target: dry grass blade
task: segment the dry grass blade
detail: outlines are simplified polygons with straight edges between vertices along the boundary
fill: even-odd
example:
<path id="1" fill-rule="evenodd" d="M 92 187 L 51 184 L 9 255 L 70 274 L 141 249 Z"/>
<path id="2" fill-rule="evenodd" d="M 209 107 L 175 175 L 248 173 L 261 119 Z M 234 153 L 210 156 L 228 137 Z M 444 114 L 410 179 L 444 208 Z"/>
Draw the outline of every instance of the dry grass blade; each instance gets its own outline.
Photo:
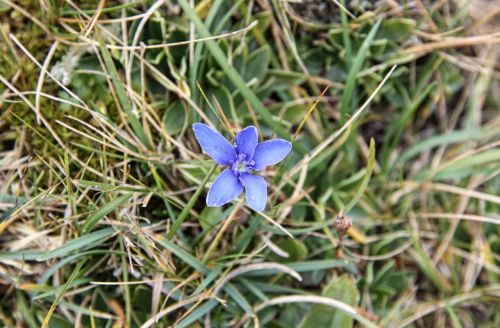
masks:
<path id="1" fill-rule="evenodd" d="M 35 112 L 37 116 L 37 121 L 40 125 L 40 117 L 39 119 L 40 111 L 40 94 L 42 90 L 44 81 L 45 79 L 45 73 L 47 70 L 51 60 L 58 46 L 58 41 L 54 42 L 54 43 L 50 49 L 44 62 L 38 79 L 36 92 L 35 99 Z"/>
<path id="2" fill-rule="evenodd" d="M 292 138 L 292 143 L 296 139 L 302 129 L 303 126 L 306 122 L 315 109 L 319 103 L 321 99 L 326 93 L 331 85 L 327 85 L 320 95 L 314 102 L 310 108 L 308 110 L 306 114 L 302 120 Z"/>
<path id="3" fill-rule="evenodd" d="M 322 304 L 327 305 L 340 310 L 345 313 L 351 316 L 366 327 L 370 328 L 374 328 L 379 327 L 375 324 L 374 324 L 365 318 L 352 307 L 340 301 L 331 298 L 319 296 L 305 295 L 292 295 L 288 296 L 283 296 L 274 298 L 262 303 L 258 305 L 254 308 L 254 312 L 257 313 L 266 308 L 270 306 L 283 304 L 294 303 L 307 303 Z M 245 316 L 240 319 L 240 323 L 244 323 L 248 318 Z"/>
<path id="4" fill-rule="evenodd" d="M 410 54 L 418 56 L 422 56 L 430 52 L 443 49 L 449 48 L 453 48 L 468 47 L 478 45 L 496 44 L 500 43 L 500 33 L 494 33 L 496 34 L 478 36 L 468 37 L 459 37 L 447 38 L 443 40 L 439 41 L 432 42 L 420 45 L 416 45 L 408 48 L 404 50 L 404 54 Z"/>
<path id="5" fill-rule="evenodd" d="M 257 264 L 252 264 L 241 267 L 232 271 L 228 274 L 221 280 L 217 284 L 214 290 L 214 294 L 217 294 L 224 286 L 228 281 L 242 274 L 254 271 L 269 270 L 276 270 L 287 274 L 293 277 L 299 281 L 302 281 L 302 277 L 299 273 L 288 267 L 282 264 L 276 263 L 255 263 Z"/>

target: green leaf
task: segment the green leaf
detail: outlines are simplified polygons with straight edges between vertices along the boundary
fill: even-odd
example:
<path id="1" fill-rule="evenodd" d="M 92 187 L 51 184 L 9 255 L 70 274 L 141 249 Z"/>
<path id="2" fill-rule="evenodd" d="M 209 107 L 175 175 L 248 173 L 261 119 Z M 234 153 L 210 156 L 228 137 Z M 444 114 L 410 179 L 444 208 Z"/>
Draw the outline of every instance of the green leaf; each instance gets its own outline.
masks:
<path id="1" fill-rule="evenodd" d="M 295 238 L 296 239 L 286 239 L 276 244 L 278 247 L 289 254 L 289 257 L 285 258 L 274 254 L 270 257 L 272 261 L 276 261 L 283 262 L 284 260 L 288 261 L 304 261 L 307 257 L 308 253 L 309 253 L 305 243 L 300 240 Z"/>
<path id="2" fill-rule="evenodd" d="M 37 251 L 8 251 L 6 252 L 0 252 L 0 259 L 7 260 L 19 260 L 32 261 L 38 259 L 45 252 Z"/>
<path id="3" fill-rule="evenodd" d="M 217 278 L 218 278 L 222 270 L 222 266 L 217 266 L 214 268 L 207 274 L 205 279 L 200 283 L 196 289 L 192 294 L 192 295 L 196 295 L 203 291 L 211 283 Z"/>
<path id="4" fill-rule="evenodd" d="M 186 124 L 186 110 L 183 104 L 179 101 L 175 101 L 168 107 L 163 116 L 162 120 L 164 129 L 167 133 L 172 135 L 177 134 L 183 129 Z"/>
<path id="5" fill-rule="evenodd" d="M 44 328 L 48 327 L 48 325 L 55 310 L 56 309 L 59 302 L 67 289 L 72 283 L 78 275 L 79 272 L 86 261 L 86 259 L 84 259 L 84 260 L 80 262 L 70 276 L 67 281 L 62 287 L 57 294 L 56 298 L 46 315 L 44 320 L 42 324 L 42 328 Z"/>
<path id="6" fill-rule="evenodd" d="M 82 227 L 82 234 L 86 234 L 103 218 L 114 210 L 120 206 L 124 204 L 132 197 L 133 193 L 129 193 L 118 197 L 113 200 L 92 214 L 88 216 L 84 223 Z"/>
<path id="7" fill-rule="evenodd" d="M 319 270 L 330 269 L 339 267 L 343 267 L 345 269 L 350 271 L 354 271 L 355 267 L 353 263 L 346 260 L 332 259 L 328 259 L 326 260 L 316 260 L 300 262 L 291 262 L 284 264 L 292 269 L 298 272 L 305 272 Z"/>
<path id="8" fill-rule="evenodd" d="M 72 240 L 61 246 L 57 248 L 47 252 L 41 255 L 37 260 L 40 261 L 44 261 L 59 257 L 63 257 L 78 249 L 95 247 L 103 242 L 106 238 L 110 236 L 117 231 L 115 228 L 107 228 L 93 232 Z"/>
<path id="9" fill-rule="evenodd" d="M 347 315 L 343 312 L 332 308 L 326 305 L 316 304 L 311 309 L 304 318 L 299 327 L 302 328 L 316 328 L 320 327 L 329 328 L 349 328 L 353 326 L 353 317 Z M 359 295 L 355 281 L 352 277 L 345 275 L 339 278 L 332 279 L 328 285 L 324 289 L 322 295 L 334 299 L 341 301 L 354 307 L 359 303 Z"/>
<path id="10" fill-rule="evenodd" d="M 212 228 L 217 224 L 227 217 L 223 215 L 223 210 L 219 207 L 210 207 L 206 206 L 201 212 L 199 216 L 199 221 L 201 226 L 204 231 Z"/>
<path id="11" fill-rule="evenodd" d="M 248 82 L 255 78 L 260 81 L 264 78 L 267 72 L 269 65 L 271 57 L 271 52 L 270 47 L 266 45 L 252 52 L 246 61 L 246 65 L 244 67 L 244 72 L 243 76 L 245 81 Z"/>
<path id="12" fill-rule="evenodd" d="M 106 250 L 94 250 L 82 252 L 77 253 L 64 258 L 55 264 L 51 265 L 40 277 L 37 281 L 38 284 L 45 284 L 51 276 L 55 274 L 58 270 L 74 260 L 81 257 L 91 255 L 104 255 L 111 254 L 124 255 L 128 254 L 111 250 Z"/>
<path id="13" fill-rule="evenodd" d="M 183 261 L 189 265 L 196 270 L 205 274 L 210 272 L 209 268 L 204 265 L 203 263 L 180 247 L 176 245 L 167 239 L 165 238 L 156 238 L 156 242 L 164 247 L 177 256 Z"/>
<path id="14" fill-rule="evenodd" d="M 151 189 L 144 187 L 119 186 L 106 183 L 103 183 L 95 181 L 78 179 L 73 180 L 75 181 L 80 185 L 85 187 L 89 187 L 95 190 L 104 191 L 102 192 L 118 191 L 141 192 L 148 193 L 152 191 Z"/>
<path id="15" fill-rule="evenodd" d="M 492 173 L 498 169 L 500 165 L 500 149 L 490 149 L 479 153 L 465 157 L 458 161 L 454 161 L 448 165 L 445 165 L 432 176 L 432 180 L 437 181 L 435 180 L 457 179 L 464 178 L 473 174 L 477 174 L 490 165 Z M 431 170 L 427 169 L 417 175 L 416 180 L 422 180 L 428 178 L 429 173 L 435 173 Z"/>
<path id="16" fill-rule="evenodd" d="M 306 82 L 307 78 L 304 73 L 278 69 L 269 69 L 268 72 L 271 77 L 275 78 L 277 83 L 283 83 L 283 84 L 288 86 L 291 84 L 302 84 L 305 80 Z"/>
<path id="17" fill-rule="evenodd" d="M 33 309 L 33 305 L 28 303 L 26 299 L 25 294 L 20 289 L 16 289 L 16 303 L 17 311 L 22 317 L 24 321 L 28 324 L 30 328 L 38 328 L 40 323 L 36 321 L 34 314 L 32 310 Z"/>
<path id="18" fill-rule="evenodd" d="M 252 315 L 252 309 L 250 304 L 249 303 L 237 288 L 232 284 L 228 283 L 225 287 L 224 285 L 224 290 L 241 308 L 245 311 L 247 315 Z"/>
<path id="19" fill-rule="evenodd" d="M 195 309 L 191 314 L 187 316 L 181 321 L 174 326 L 178 328 L 183 328 L 188 326 L 202 317 L 209 312 L 216 306 L 220 303 L 217 300 L 211 299 Z"/>
<path id="20" fill-rule="evenodd" d="M 64 286 L 58 286 L 56 287 L 48 287 L 46 291 L 37 295 L 32 297 L 32 300 L 40 300 L 46 298 L 51 297 L 60 293 Z M 71 288 L 84 285 L 88 285 L 91 280 L 89 279 L 74 279 L 67 287 L 67 288 Z"/>
<path id="21" fill-rule="evenodd" d="M 404 40 L 411 36 L 416 28 L 416 24 L 415 20 L 406 18 L 390 18 L 384 20 L 381 26 L 380 31 L 378 35 L 379 38 L 384 38 L 389 39 L 393 41 L 399 41 Z"/>

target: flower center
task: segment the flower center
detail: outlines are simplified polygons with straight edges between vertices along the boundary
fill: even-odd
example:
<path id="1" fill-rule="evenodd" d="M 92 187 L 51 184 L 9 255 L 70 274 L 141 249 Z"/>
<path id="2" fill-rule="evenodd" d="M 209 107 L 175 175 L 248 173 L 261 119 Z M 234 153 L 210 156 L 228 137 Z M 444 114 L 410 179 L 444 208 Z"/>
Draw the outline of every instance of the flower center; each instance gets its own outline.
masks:
<path id="1" fill-rule="evenodd" d="M 234 174 L 234 175 L 239 176 L 243 174 L 251 173 L 250 172 L 250 170 L 253 169 L 254 164 L 255 164 L 253 160 L 251 159 L 247 159 L 246 155 L 244 154 L 238 154 L 236 161 L 232 162 L 231 165 L 231 169 Z"/>

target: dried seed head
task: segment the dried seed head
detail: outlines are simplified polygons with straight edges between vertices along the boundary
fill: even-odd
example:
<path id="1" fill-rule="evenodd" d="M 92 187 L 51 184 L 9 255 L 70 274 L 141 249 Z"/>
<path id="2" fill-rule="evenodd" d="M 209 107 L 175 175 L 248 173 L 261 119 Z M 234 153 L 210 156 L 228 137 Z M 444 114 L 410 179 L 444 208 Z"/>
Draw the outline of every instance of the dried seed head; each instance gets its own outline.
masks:
<path id="1" fill-rule="evenodd" d="M 349 229 L 352 225 L 352 220 L 349 219 L 342 215 L 338 215 L 334 221 L 333 225 L 334 227 L 337 231 L 340 237 L 342 237 Z"/>

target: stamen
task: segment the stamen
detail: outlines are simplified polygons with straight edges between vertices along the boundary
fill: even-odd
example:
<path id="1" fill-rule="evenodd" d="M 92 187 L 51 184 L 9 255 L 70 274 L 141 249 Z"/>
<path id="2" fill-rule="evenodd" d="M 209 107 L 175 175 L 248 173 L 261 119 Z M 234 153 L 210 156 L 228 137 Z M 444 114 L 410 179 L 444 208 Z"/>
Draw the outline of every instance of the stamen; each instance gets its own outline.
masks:
<path id="1" fill-rule="evenodd" d="M 247 159 L 247 158 L 246 154 L 241 153 L 237 155 L 237 157 L 236 161 L 231 164 L 231 169 L 236 176 L 239 176 L 243 174 L 248 174 L 252 170 L 255 163 L 252 159 Z"/>

